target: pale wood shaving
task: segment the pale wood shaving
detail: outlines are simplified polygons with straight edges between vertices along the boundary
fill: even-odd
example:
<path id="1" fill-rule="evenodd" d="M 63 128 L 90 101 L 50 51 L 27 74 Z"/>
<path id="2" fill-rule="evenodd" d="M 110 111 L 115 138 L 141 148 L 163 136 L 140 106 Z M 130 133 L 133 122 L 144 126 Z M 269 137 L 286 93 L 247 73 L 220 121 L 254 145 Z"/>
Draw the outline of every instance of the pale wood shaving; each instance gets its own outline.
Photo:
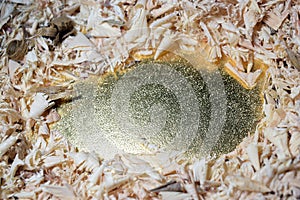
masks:
<path id="1" fill-rule="evenodd" d="M 281 12 L 278 8 L 279 7 L 274 8 L 274 10 L 270 11 L 269 12 L 266 16 L 264 20 L 265 23 L 275 30 L 278 30 L 282 23 L 286 18 L 288 15 L 290 11 L 291 0 L 287 1 L 286 1 L 285 5 L 285 9 Z"/>
<path id="2" fill-rule="evenodd" d="M 246 150 L 249 157 L 249 159 L 256 170 L 258 171 L 260 168 L 259 156 L 258 149 L 257 145 L 253 144 L 249 144 L 249 145 Z"/>
<path id="3" fill-rule="evenodd" d="M 260 192 L 263 193 L 271 191 L 271 189 L 270 189 L 264 185 L 256 181 L 251 180 L 251 179 L 239 176 L 227 176 L 225 180 L 225 182 L 229 184 L 232 187 L 236 187 L 240 190 L 256 192 Z"/>

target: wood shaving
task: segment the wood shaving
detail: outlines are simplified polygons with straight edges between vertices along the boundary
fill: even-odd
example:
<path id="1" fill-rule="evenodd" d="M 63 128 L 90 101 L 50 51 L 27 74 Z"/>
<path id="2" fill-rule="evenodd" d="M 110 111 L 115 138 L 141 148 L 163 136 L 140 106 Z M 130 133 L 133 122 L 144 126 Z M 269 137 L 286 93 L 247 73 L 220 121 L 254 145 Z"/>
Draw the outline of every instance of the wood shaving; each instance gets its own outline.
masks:
<path id="1" fill-rule="evenodd" d="M 0 83 L 1 87 L 0 108 L 0 198 L 41 199 L 217 199 L 300 199 L 300 82 L 299 67 L 300 43 L 299 6 L 297 1 L 256 1 L 252 0 L 240 1 L 185 1 L 119 1 L 69 0 L 61 1 L 12 0 L 0 2 L 0 26 L 1 30 L 0 43 Z M 266 76 L 264 92 L 263 118 L 258 124 L 254 133 L 249 134 L 234 151 L 216 158 L 209 157 L 200 159 L 187 160 L 178 152 L 149 155 L 117 155 L 109 160 L 102 160 L 96 153 L 79 151 L 73 146 L 59 133 L 52 130 L 48 125 L 60 119 L 51 101 L 63 96 L 50 96 L 56 93 L 63 93 L 71 82 L 92 75 L 99 75 L 123 65 L 128 61 L 133 62 L 141 60 L 144 56 L 152 56 L 158 59 L 164 55 L 166 49 L 188 51 L 199 48 L 200 44 L 205 44 L 205 51 L 210 62 L 216 62 L 222 59 L 230 58 L 225 67 L 249 88 L 255 87 L 260 76 Z M 53 27 L 53 20 L 65 15 L 71 20 L 77 35 L 63 34 L 61 44 L 53 46 L 53 34 L 49 28 L 46 36 L 40 32 L 44 28 Z M 176 192 L 152 190 L 166 185 L 174 180 Z M 256 60 L 262 60 L 269 67 L 264 75 L 263 70 L 253 67 Z"/>
<path id="2" fill-rule="evenodd" d="M 44 112 L 47 109 L 53 105 L 54 105 L 54 102 L 49 102 L 51 101 L 47 100 L 48 98 L 48 96 L 46 94 L 40 93 L 36 93 L 36 95 L 34 97 L 33 102 L 30 107 L 29 116 L 27 117 L 32 118 L 37 118 L 41 116 Z"/>

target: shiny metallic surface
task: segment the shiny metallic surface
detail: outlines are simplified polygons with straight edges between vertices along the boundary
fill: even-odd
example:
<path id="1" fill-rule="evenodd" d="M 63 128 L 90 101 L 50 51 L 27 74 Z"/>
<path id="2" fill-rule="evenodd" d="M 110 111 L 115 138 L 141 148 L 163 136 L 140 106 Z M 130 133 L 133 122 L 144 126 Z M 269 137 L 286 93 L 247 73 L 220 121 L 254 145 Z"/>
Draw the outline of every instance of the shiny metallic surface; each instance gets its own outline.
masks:
<path id="1" fill-rule="evenodd" d="M 183 61 L 171 62 L 162 62 L 147 61 L 134 65 L 129 69 L 113 73 L 109 73 L 100 78 L 96 77 L 81 81 L 76 84 L 72 99 L 61 103 L 58 107 L 59 112 L 63 117 L 58 123 L 54 125 L 54 129 L 58 130 L 64 134 L 71 142 L 80 148 L 88 150 L 93 150 L 97 152 L 102 156 L 108 158 L 116 153 L 150 153 L 158 149 L 169 149 L 182 151 L 186 151 L 188 156 L 201 156 L 204 154 L 214 154 L 219 155 L 223 153 L 229 152 L 235 148 L 249 132 L 253 131 L 256 123 L 259 119 L 261 111 L 260 87 L 250 90 L 245 89 L 234 79 L 223 71 L 218 69 L 218 73 L 222 75 L 222 86 L 215 85 L 216 91 L 219 88 L 225 87 L 226 101 L 219 99 L 218 104 L 224 103 L 221 112 L 226 113 L 225 122 L 222 126 L 222 131 L 214 141 L 209 152 L 204 152 L 202 147 L 205 135 L 208 133 L 208 129 L 211 118 L 212 104 L 211 99 L 216 99 L 211 97 L 210 87 L 208 89 L 207 81 L 218 84 L 214 79 L 216 76 L 213 71 L 205 80 L 201 71 L 195 69 L 188 63 Z M 135 126 L 133 127 L 146 127 L 150 124 L 152 128 L 148 131 L 144 128 L 139 128 L 129 133 L 121 129 L 111 107 L 116 103 L 112 95 L 118 81 L 128 73 L 132 72 L 140 67 L 146 67 L 148 66 L 154 66 L 158 68 L 166 66 L 175 70 L 182 76 L 191 87 L 196 95 L 196 104 L 183 105 L 191 108 L 185 108 L 185 111 L 189 111 L 192 115 L 195 111 L 198 118 L 197 122 L 191 120 L 195 119 L 187 115 L 186 126 L 197 124 L 196 133 L 193 137 L 177 137 L 181 127 L 182 103 L 174 93 L 173 90 L 180 91 L 183 84 L 175 84 L 175 88 L 171 89 L 166 87 L 162 84 L 145 84 L 137 89 L 131 94 L 128 109 L 126 112 L 120 109 L 120 116 L 126 116 L 129 110 L 128 117 Z M 223 91 L 217 91 L 213 94 L 221 93 Z M 189 142 L 180 141 L 181 138 Z M 217 121 L 215 126 L 220 126 Z M 157 131 L 151 131 L 158 127 Z M 186 98 L 190 98 L 185 93 Z"/>

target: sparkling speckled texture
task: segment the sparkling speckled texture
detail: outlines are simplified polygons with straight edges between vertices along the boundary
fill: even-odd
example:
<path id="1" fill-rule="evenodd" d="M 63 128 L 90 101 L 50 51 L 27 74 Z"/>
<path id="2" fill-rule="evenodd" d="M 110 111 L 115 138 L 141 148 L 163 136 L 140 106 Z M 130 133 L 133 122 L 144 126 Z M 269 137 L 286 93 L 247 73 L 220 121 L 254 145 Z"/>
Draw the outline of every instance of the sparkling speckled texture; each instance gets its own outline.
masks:
<path id="1" fill-rule="evenodd" d="M 180 103 L 170 89 L 158 84 L 148 84 L 141 87 L 136 90 L 131 97 L 128 116 L 139 126 L 145 126 L 150 123 L 157 123 L 159 127 L 164 122 L 163 128 L 158 132 L 153 134 L 140 131 L 139 135 L 122 132 L 114 119 L 111 106 L 115 102 L 111 101 L 111 96 L 116 83 L 124 74 L 119 71 L 113 74 L 108 74 L 101 78 L 92 78 L 78 83 L 75 87 L 74 99 L 68 103 L 63 104 L 58 108 L 62 115 L 62 119 L 55 127 L 68 137 L 71 142 L 84 149 L 94 150 L 104 157 L 108 157 L 121 152 L 119 149 L 132 153 L 146 153 L 158 148 L 182 150 L 187 150 L 189 155 L 197 156 L 209 153 L 203 151 L 203 148 L 199 148 L 203 143 L 203 138 L 207 132 L 211 116 L 211 97 L 206 83 L 202 77 L 202 73 L 198 72 L 192 67 L 184 62 L 160 63 L 156 62 L 157 66 L 162 65 L 170 67 L 179 72 L 187 81 L 192 87 L 197 97 L 197 103 L 199 107 L 199 124 L 197 133 L 194 138 L 189 138 L 189 148 L 181 146 L 182 141 L 173 143 L 172 142 L 180 128 Z M 258 87 L 252 90 L 245 89 L 231 77 L 221 70 L 217 72 L 222 76 L 226 97 L 225 108 L 222 112 L 226 113 L 225 123 L 223 127 L 221 135 L 217 138 L 212 137 L 214 142 L 212 145 L 210 152 L 217 155 L 233 150 L 238 143 L 254 128 L 255 122 L 259 119 L 261 102 Z M 154 64 L 151 60 L 136 65 L 125 74 L 139 67 Z M 154 121 L 151 112 L 156 109 L 157 104 L 164 109 L 156 113 Z M 216 76 L 214 71 L 205 78 L 214 83 Z M 216 93 L 221 92 L 222 86 L 215 85 Z M 182 87 L 178 83 L 176 87 Z M 195 109 L 190 108 L 192 113 Z M 217 121 L 216 126 L 220 126 Z M 168 146 L 178 144 L 173 147 Z M 190 124 L 196 124 L 191 121 Z"/>

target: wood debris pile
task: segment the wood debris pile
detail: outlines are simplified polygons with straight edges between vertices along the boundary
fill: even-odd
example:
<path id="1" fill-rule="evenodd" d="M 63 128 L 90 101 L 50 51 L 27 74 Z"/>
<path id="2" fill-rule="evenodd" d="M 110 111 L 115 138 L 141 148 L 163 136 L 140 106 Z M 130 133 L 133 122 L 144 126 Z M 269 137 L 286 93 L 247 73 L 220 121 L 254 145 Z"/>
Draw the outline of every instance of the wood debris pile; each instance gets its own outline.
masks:
<path id="1" fill-rule="evenodd" d="M 111 1 L 79 0 L 54 1 L 42 0 L 8 0 L 0 2 L 0 43 L 1 47 L 0 80 L 1 89 L 0 104 L 0 199 L 17 197 L 23 199 L 84 199 L 93 198 L 116 199 L 128 197 L 135 199 L 205 199 L 226 199 L 230 198 L 243 199 L 275 198 L 292 199 L 300 198 L 300 55 L 300 6 L 294 0 L 282 1 L 249 0 L 239 1 L 232 0 L 218 1 L 145 1 L 115 0 Z M 176 50 L 192 51 L 204 42 L 208 45 L 208 59 L 213 62 L 227 55 L 233 62 L 226 63 L 225 67 L 243 81 L 248 88 L 254 87 L 263 70 L 253 68 L 254 60 L 261 59 L 268 67 L 266 88 L 264 92 L 264 117 L 257 127 L 255 133 L 248 137 L 232 152 L 217 159 L 205 158 L 189 163 L 176 153 L 172 154 L 160 153 L 150 156 L 117 155 L 110 160 L 101 160 L 96 154 L 78 151 L 67 142 L 60 134 L 49 129 L 49 124 L 59 121 L 59 116 L 53 107 L 55 100 L 64 96 L 68 91 L 71 82 L 92 74 L 100 74 L 117 66 L 123 65 L 128 60 L 139 60 L 140 57 L 152 55 L 156 60 L 167 50 L 171 51 Z M 65 15 L 73 23 L 58 38 L 53 36 L 63 29 L 55 19 Z"/>

